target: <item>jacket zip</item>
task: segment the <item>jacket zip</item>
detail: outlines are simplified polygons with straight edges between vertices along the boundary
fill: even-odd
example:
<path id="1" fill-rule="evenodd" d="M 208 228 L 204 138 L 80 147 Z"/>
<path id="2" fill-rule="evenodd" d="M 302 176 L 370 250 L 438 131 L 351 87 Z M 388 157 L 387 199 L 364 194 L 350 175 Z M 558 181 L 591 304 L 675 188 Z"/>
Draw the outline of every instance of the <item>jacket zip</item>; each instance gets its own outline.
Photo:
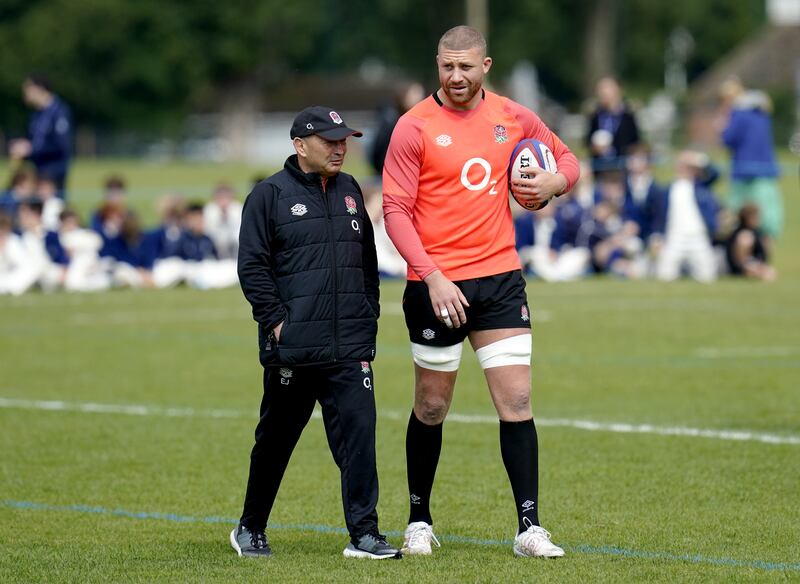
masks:
<path id="1" fill-rule="evenodd" d="M 328 233 L 333 283 L 333 320 L 332 324 L 333 328 L 333 360 L 335 363 L 338 359 L 338 297 L 338 277 L 336 263 L 334 233 L 332 219 L 329 207 L 329 198 L 325 189 L 320 185 L 323 197 Z M 328 187 L 331 186 L 329 182 Z"/>

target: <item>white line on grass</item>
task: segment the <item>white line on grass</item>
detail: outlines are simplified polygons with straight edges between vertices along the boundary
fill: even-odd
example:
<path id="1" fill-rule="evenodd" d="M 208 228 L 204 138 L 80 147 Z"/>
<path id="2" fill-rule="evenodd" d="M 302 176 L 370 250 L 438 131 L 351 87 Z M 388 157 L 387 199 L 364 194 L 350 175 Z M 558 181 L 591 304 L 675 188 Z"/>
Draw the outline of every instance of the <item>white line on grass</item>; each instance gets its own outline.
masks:
<path id="1" fill-rule="evenodd" d="M 81 326 L 92 325 L 104 326 L 115 325 L 140 324 L 144 322 L 193 322 L 239 320 L 252 320 L 251 313 L 246 309 L 172 309 L 166 312 L 155 312 L 146 308 L 138 310 L 123 310 L 100 313 L 92 312 L 76 312 L 71 314 L 68 319 L 69 324 Z M 383 302 L 381 306 L 382 315 L 402 316 L 404 312 L 400 302 Z M 552 313 L 545 310 L 534 310 L 533 315 L 535 322 L 548 322 L 552 320 Z"/>
<path id="2" fill-rule="evenodd" d="M 250 320 L 250 315 L 246 310 L 212 309 L 172 310 L 168 312 L 155 312 L 144 308 L 139 311 L 116 311 L 99 315 L 95 313 L 74 313 L 69 316 L 68 324 L 83 326 L 87 325 L 94 326 L 120 325 L 137 324 L 156 322 L 194 322 L 217 321 Z"/>
<path id="3" fill-rule="evenodd" d="M 792 346 L 753 346 L 751 347 L 701 347 L 696 349 L 694 353 L 696 357 L 707 359 L 746 358 L 783 357 L 797 355 L 800 351 L 800 347 Z"/>
<path id="4" fill-rule="evenodd" d="M 557 418 L 539 418 L 535 422 L 540 426 L 563 427 L 589 431 L 629 434 L 644 434 L 752 442 L 779 445 L 800 445 L 800 436 L 772 434 L 747 430 L 709 429 L 678 426 L 658 426 L 649 424 L 610 423 L 588 420 Z M 56 400 L 29 400 L 0 397 L 0 408 L 108 414 L 116 414 L 142 416 L 220 418 L 255 419 L 255 413 L 224 409 L 200 409 L 184 407 L 166 407 L 151 405 L 106 404 L 87 402 L 71 402 Z M 488 415 L 474 415 L 450 413 L 446 419 L 451 423 L 476 424 L 497 424 L 497 417 Z M 383 419 L 402 420 L 408 415 L 401 412 L 382 409 L 379 414 Z M 319 411 L 315 411 L 313 416 L 320 417 Z"/>

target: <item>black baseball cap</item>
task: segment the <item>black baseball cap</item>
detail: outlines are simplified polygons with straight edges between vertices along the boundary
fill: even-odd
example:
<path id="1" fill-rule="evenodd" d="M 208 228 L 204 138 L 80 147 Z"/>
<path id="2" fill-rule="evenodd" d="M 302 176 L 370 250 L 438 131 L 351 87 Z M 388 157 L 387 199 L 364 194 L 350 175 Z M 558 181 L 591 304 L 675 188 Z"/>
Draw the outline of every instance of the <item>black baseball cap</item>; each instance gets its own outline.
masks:
<path id="1" fill-rule="evenodd" d="M 326 106 L 311 106 L 300 112 L 293 121 L 290 133 L 290 138 L 305 137 L 316 134 L 327 140 L 338 141 L 350 136 L 361 137 L 362 133 L 347 127 L 342 119 L 336 111 Z"/>

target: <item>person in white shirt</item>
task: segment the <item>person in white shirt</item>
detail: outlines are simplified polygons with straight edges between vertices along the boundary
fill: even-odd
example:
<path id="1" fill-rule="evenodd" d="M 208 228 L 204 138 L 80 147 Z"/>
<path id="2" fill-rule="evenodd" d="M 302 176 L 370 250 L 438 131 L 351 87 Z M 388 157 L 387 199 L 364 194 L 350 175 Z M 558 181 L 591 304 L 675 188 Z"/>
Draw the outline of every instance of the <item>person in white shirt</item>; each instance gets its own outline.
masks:
<path id="1" fill-rule="evenodd" d="M 111 275 L 100 259 L 99 252 L 103 245 L 103 241 L 100 235 L 92 230 L 81 228 L 79 217 L 75 211 L 68 209 L 61 213 L 60 219 L 61 225 L 59 236 L 61 243 L 69 259 L 69 264 L 66 271 L 64 286 L 66 290 L 80 292 L 105 290 L 111 288 Z"/>
<path id="2" fill-rule="evenodd" d="M 46 231 L 58 231 L 60 226 L 60 215 L 65 207 L 64 200 L 58 197 L 58 187 L 56 183 L 52 178 L 46 177 L 40 177 L 37 184 L 36 197 L 43 202 L 42 219 L 42 225 Z"/>
<path id="3" fill-rule="evenodd" d="M 0 226 L 1 251 L 0 270 L 0 293 L 20 295 L 39 284 L 44 290 L 51 290 L 63 283 L 65 268 L 53 262 L 47 250 L 46 241 L 48 234 L 42 225 L 42 203 L 37 200 L 25 200 L 18 207 L 18 220 L 23 235 L 17 236 L 11 232 L 8 220 L 4 218 L 7 227 Z"/>
<path id="4" fill-rule="evenodd" d="M 234 190 L 229 184 L 221 183 L 214 190 L 212 201 L 208 202 L 203 209 L 204 230 L 214 243 L 220 260 L 236 260 L 238 253 L 238 239 L 243 205 L 236 199 Z"/>
<path id="5" fill-rule="evenodd" d="M 27 289 L 22 277 L 26 262 L 26 254 L 21 238 L 13 232 L 13 222 L 10 216 L 3 213 L 0 217 L 0 294 L 20 294 Z"/>
<path id="6" fill-rule="evenodd" d="M 386 232 L 382 209 L 383 197 L 381 188 L 378 186 L 365 192 L 365 206 L 373 227 L 379 274 L 386 277 L 397 278 L 405 278 L 407 271 L 407 264 L 399 253 Z"/>
<path id="7" fill-rule="evenodd" d="M 697 152 L 685 151 L 678 155 L 676 166 L 676 179 L 667 191 L 655 194 L 647 203 L 653 218 L 653 233 L 650 244 L 657 252 L 656 275 L 659 280 L 669 281 L 677 279 L 685 268 L 693 279 L 702 282 L 713 282 L 717 276 L 717 263 L 711 242 L 716 230 L 719 206 L 708 186 L 711 181 L 701 179 L 711 171 L 707 155 Z"/>

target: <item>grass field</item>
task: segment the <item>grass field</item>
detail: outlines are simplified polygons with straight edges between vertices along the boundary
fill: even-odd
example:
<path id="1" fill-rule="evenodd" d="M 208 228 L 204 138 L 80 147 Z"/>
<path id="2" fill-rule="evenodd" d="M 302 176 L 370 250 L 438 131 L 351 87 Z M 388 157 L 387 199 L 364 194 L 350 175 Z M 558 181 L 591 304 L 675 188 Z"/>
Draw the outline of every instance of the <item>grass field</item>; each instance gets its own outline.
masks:
<path id="1" fill-rule="evenodd" d="M 709 287 L 681 281 L 672 285 L 600 279 L 565 285 L 528 284 L 534 319 L 534 410 L 539 421 L 542 521 L 569 554 L 558 562 L 514 559 L 510 545 L 516 519 L 499 452 L 498 428 L 476 359 L 466 350 L 450 420 L 446 422 L 442 458 L 434 490 L 433 514 L 443 547 L 432 557 L 388 562 L 346 561 L 338 472 L 330 457 L 320 419 L 312 419 L 292 460 L 277 501 L 269 534 L 276 555 L 269 561 L 240 559 L 230 550 L 226 537 L 239 515 L 260 395 L 255 326 L 239 290 L 116 291 L 97 295 L 39 294 L 0 300 L 0 581 L 17 582 L 569 582 L 800 581 L 800 230 L 796 176 L 784 180 L 790 225 L 778 253 L 779 281 L 771 286 L 725 280 Z M 407 516 L 403 438 L 412 395 L 410 357 L 399 303 L 403 284 L 387 281 L 383 293 L 376 375 L 381 528 L 398 544 Z M 145 166 L 128 166 L 125 173 L 160 184 L 207 186 L 219 177 L 246 184 L 254 168 L 162 168 L 158 183 Z M 95 185 L 108 168 L 86 164 L 76 168 L 75 183 Z"/>

